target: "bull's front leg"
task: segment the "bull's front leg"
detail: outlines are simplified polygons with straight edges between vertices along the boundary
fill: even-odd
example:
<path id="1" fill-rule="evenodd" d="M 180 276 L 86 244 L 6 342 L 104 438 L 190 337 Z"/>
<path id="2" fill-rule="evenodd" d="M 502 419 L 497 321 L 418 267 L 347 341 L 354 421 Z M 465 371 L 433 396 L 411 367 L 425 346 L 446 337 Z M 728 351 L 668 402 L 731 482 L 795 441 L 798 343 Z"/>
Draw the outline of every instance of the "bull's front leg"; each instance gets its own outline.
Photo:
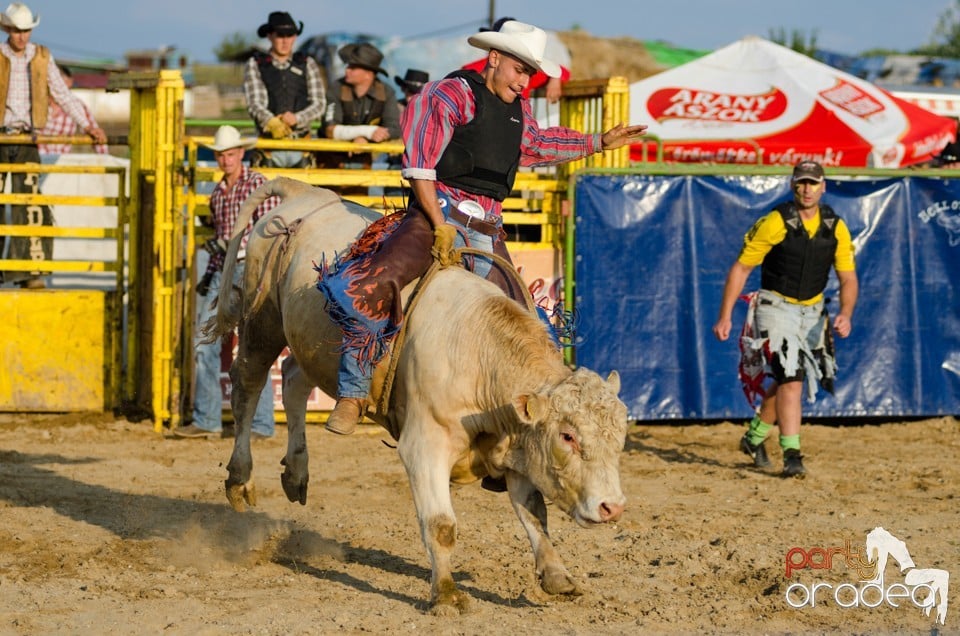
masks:
<path id="1" fill-rule="evenodd" d="M 293 356 L 289 356 L 282 362 L 282 399 L 287 420 L 288 444 L 286 455 L 280 462 L 285 467 L 281 477 L 282 487 L 289 501 L 305 505 L 307 497 L 307 487 L 309 479 L 308 468 L 308 453 L 305 432 L 307 402 L 313 386 L 302 371 Z"/>
<path id="2" fill-rule="evenodd" d="M 457 523 L 451 500 L 449 483 L 450 475 L 448 440 L 444 438 L 431 439 L 419 422 L 411 425 L 409 417 L 399 440 L 398 450 L 408 475 L 423 540 L 431 565 L 431 613 L 440 616 L 466 612 L 469 606 L 469 597 L 457 587 L 453 579 L 450 559 L 457 539 Z M 419 430 L 412 432 L 410 426 L 417 426 Z"/>
<path id="3" fill-rule="evenodd" d="M 543 496 L 526 477 L 513 471 L 507 471 L 506 475 L 509 494 L 514 509 L 527 534 L 534 554 L 536 571 L 542 589 L 549 594 L 580 596 L 582 592 L 566 568 L 559 554 L 549 539 L 548 530 L 547 511 Z"/>

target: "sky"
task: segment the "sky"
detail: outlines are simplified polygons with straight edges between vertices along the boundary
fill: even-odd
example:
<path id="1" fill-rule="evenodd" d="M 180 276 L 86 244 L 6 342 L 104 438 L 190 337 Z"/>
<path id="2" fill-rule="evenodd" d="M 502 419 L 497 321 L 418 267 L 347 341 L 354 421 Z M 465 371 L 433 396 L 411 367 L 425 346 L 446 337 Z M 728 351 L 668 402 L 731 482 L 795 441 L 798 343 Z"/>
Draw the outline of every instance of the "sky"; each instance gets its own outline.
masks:
<path id="1" fill-rule="evenodd" d="M 939 17 L 960 0 L 671 0 L 652 2 L 645 0 L 291 0 L 280 3 L 245 0 L 99 0 L 89 4 L 72 0 L 32 0 L 25 3 L 41 18 L 31 40 L 49 46 L 58 59 L 106 58 L 121 62 L 127 50 L 156 49 L 170 44 L 196 62 L 215 62 L 214 48 L 227 37 L 240 31 L 254 38 L 256 29 L 274 9 L 286 11 L 304 24 L 303 37 L 334 31 L 365 33 L 377 36 L 412 38 L 473 33 L 486 22 L 492 6 L 496 17 L 507 15 L 550 30 L 582 29 L 598 37 L 627 36 L 642 40 L 660 40 L 684 48 L 710 50 L 722 47 L 750 34 L 769 38 L 771 31 L 800 31 L 808 39 L 815 31 L 819 48 L 854 55 L 876 47 L 907 51 L 930 42 Z"/>

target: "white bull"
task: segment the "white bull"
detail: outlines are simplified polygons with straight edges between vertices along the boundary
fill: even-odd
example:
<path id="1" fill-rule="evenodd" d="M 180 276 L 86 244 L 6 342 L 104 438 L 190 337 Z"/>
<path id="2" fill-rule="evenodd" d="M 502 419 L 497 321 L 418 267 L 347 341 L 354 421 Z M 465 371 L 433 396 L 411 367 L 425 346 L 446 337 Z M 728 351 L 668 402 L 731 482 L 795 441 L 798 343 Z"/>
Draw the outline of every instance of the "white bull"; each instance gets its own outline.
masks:
<path id="1" fill-rule="evenodd" d="M 449 483 L 470 483 L 488 475 L 505 476 L 511 502 L 530 540 L 542 589 L 551 594 L 581 593 L 548 538 L 545 496 L 584 527 L 619 519 L 626 503 L 619 480 L 619 462 L 627 427 L 626 407 L 618 398 L 619 377 L 614 371 L 606 381 L 590 370 L 569 370 L 541 321 L 493 285 L 458 267 L 441 270 L 421 292 L 417 307 L 408 318 L 407 335 L 397 366 L 388 414 L 372 416 L 397 439 L 399 455 L 408 474 L 421 532 L 432 565 L 431 606 L 435 614 L 466 609 L 467 599 L 455 586 L 449 562 L 458 532 Z M 327 316 L 324 297 L 316 288 L 315 261 L 344 250 L 378 214 L 326 191 L 282 177 L 262 186 L 245 204 L 234 228 L 245 228 L 254 207 L 271 194 L 279 194 L 284 202 L 256 224 L 246 249 L 244 289 L 221 288 L 218 314 L 207 327 L 210 336 L 223 336 L 239 323 L 239 353 L 231 369 L 236 437 L 225 484 L 229 501 L 238 511 L 255 502 L 250 449 L 250 429 L 256 401 L 274 360 L 287 344 L 292 352 L 283 369 L 283 402 L 287 418 L 288 445 L 281 482 L 290 501 L 306 502 L 308 475 L 305 421 L 307 398 L 314 385 L 335 396 L 340 330 Z M 225 260 L 224 280 L 230 280 L 241 237 L 236 229 Z M 385 359 L 375 375 L 375 393 L 384 373 Z"/>

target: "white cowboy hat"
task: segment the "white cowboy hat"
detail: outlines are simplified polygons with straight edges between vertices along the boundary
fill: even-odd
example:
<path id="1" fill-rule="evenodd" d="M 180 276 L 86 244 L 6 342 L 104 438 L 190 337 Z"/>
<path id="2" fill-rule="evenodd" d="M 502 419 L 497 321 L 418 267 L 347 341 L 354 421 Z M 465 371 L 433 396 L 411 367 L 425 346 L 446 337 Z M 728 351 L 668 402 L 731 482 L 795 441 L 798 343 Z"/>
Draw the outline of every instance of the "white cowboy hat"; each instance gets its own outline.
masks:
<path id="1" fill-rule="evenodd" d="M 0 15 L 0 25 L 15 28 L 22 31 L 26 31 L 34 29 L 40 23 L 40 18 L 39 14 L 35 15 L 25 4 L 16 2 L 10 4 L 4 13 Z"/>
<path id="2" fill-rule="evenodd" d="M 234 148 L 241 147 L 246 149 L 256 145 L 257 138 L 242 138 L 239 132 L 235 127 L 228 125 L 223 125 L 218 128 L 215 134 L 214 139 L 212 144 L 204 144 L 204 146 L 218 152 L 220 152 Z"/>
<path id="3" fill-rule="evenodd" d="M 550 77 L 561 77 L 561 68 L 557 63 L 543 58 L 546 42 L 546 33 L 541 29 L 532 25 L 516 21 L 506 21 L 499 31 L 486 31 L 468 37 L 468 43 L 474 47 L 486 50 L 496 49 L 517 58 L 535 68 L 542 71 Z"/>

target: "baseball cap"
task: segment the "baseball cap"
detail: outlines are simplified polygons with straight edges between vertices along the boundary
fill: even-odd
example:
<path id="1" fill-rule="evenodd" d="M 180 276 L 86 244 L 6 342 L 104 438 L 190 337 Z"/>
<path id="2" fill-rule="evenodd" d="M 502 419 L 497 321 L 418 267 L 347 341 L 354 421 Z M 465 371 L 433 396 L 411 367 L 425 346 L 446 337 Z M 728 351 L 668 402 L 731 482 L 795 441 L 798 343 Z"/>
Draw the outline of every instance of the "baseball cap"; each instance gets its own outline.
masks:
<path id="1" fill-rule="evenodd" d="M 792 178 L 793 181 L 804 180 L 814 181 L 819 183 L 824 181 L 824 172 L 822 167 L 819 163 L 812 161 L 800 161 L 794 168 Z"/>

